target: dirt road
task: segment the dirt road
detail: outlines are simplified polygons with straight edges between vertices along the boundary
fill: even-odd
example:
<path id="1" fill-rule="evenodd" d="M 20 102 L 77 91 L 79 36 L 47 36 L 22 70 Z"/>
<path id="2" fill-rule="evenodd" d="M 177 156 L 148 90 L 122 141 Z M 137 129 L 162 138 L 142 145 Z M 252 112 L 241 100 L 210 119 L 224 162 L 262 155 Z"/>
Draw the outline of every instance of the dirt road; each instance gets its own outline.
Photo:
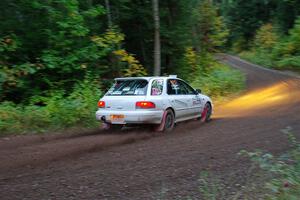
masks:
<path id="1" fill-rule="evenodd" d="M 249 150 L 262 149 L 276 154 L 288 150 L 287 138 L 279 131 L 288 126 L 292 126 L 294 134 L 300 135 L 300 79 L 269 70 L 263 69 L 231 56 L 224 55 L 219 58 L 231 66 L 241 69 L 247 76 L 247 91 L 228 103 L 216 107 L 213 122 L 206 124 L 200 124 L 196 121 L 179 124 L 173 133 L 165 135 L 156 136 L 149 132 L 142 130 L 127 130 L 120 133 L 104 134 L 98 131 L 72 136 L 24 136 L 0 139 L 0 199 L 124 199 L 186 199 L 190 197 L 194 199 L 201 199 L 198 180 L 200 173 L 207 170 L 214 174 L 218 175 L 224 184 L 230 187 L 229 192 L 238 192 L 241 186 L 246 184 L 251 178 L 252 173 L 248 173 L 250 164 L 248 160 L 237 157 L 237 153 L 243 149 Z"/>

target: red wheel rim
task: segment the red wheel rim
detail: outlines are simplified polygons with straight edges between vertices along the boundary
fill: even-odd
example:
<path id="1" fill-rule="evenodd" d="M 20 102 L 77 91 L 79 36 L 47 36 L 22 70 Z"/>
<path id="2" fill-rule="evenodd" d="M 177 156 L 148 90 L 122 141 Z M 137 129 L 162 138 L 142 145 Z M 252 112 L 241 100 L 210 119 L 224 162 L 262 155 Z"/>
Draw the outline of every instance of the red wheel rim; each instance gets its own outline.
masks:
<path id="1" fill-rule="evenodd" d="M 201 122 L 205 122 L 207 115 L 208 111 L 208 107 L 206 105 L 201 115 Z"/>

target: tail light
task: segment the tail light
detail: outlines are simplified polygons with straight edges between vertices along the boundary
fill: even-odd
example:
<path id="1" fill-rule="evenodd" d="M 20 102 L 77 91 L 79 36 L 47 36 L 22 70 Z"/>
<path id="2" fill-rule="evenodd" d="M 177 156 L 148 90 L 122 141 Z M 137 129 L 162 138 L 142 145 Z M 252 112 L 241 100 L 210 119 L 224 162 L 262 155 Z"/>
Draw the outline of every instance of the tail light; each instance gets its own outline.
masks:
<path id="1" fill-rule="evenodd" d="M 105 108 L 105 101 L 98 101 L 98 108 Z"/>
<path id="2" fill-rule="evenodd" d="M 149 101 L 138 101 L 140 102 L 136 102 L 136 108 L 139 109 L 148 109 L 155 108 L 156 107 L 154 103 Z"/>

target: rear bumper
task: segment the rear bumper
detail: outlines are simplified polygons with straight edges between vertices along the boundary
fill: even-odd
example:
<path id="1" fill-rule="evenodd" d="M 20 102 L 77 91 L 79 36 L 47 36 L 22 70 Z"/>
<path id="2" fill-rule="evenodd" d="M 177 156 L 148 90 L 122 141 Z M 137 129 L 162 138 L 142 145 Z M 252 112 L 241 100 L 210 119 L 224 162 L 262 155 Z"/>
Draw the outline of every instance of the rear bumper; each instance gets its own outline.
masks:
<path id="1" fill-rule="evenodd" d="M 145 110 L 125 111 L 115 111 L 111 110 L 99 109 L 96 113 L 96 119 L 100 121 L 104 121 L 108 123 L 111 123 L 110 115 L 124 115 L 124 123 L 121 124 L 160 124 L 162 119 L 163 114 L 163 110 Z"/>

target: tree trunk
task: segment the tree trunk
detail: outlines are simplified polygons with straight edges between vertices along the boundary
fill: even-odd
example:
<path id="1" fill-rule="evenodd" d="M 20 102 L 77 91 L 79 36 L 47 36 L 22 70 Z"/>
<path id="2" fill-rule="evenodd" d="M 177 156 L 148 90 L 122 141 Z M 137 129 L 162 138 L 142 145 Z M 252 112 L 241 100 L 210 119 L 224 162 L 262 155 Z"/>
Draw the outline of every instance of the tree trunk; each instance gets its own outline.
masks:
<path id="1" fill-rule="evenodd" d="M 112 21 L 110 8 L 110 4 L 109 0 L 105 0 L 106 11 L 107 13 L 108 27 L 111 28 L 112 26 Z"/>
<path id="2" fill-rule="evenodd" d="M 159 9 L 159 0 L 152 0 L 153 6 L 153 10 L 154 26 L 155 30 L 154 47 L 154 75 L 156 76 L 160 76 L 161 72 L 161 52 L 160 35 L 160 26 Z"/>
<path id="3" fill-rule="evenodd" d="M 140 41 L 140 45 L 142 56 L 142 63 L 144 63 L 144 66 L 147 62 L 147 59 L 146 54 L 147 56 L 145 48 L 143 36 L 142 38 L 141 36 Z M 139 35 L 143 35 L 141 24 L 138 25 Z"/>

